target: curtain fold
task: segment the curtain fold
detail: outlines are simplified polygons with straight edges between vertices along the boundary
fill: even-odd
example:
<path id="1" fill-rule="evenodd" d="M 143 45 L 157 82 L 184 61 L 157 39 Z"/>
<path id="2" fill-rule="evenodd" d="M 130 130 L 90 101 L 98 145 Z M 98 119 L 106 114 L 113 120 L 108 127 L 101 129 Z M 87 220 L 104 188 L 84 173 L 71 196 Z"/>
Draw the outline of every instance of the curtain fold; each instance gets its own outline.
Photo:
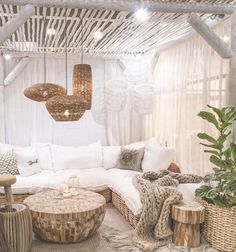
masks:
<path id="1" fill-rule="evenodd" d="M 206 131 L 215 134 L 214 129 L 196 115 L 202 110 L 207 110 L 207 104 L 218 107 L 226 106 L 227 100 L 227 81 L 229 61 L 221 58 L 199 35 L 195 36 L 182 43 L 177 45 L 162 52 L 155 70 L 155 83 L 157 90 L 157 105 L 154 117 L 155 123 L 155 136 L 163 145 L 166 141 L 169 146 L 175 147 L 177 152 L 177 162 L 180 163 L 183 172 L 189 172 L 203 175 L 212 171 L 212 165 L 208 162 L 209 156 L 203 152 L 204 148 L 199 144 L 198 133 Z M 215 28 L 215 31 L 222 39 L 229 40 L 229 19 Z"/>

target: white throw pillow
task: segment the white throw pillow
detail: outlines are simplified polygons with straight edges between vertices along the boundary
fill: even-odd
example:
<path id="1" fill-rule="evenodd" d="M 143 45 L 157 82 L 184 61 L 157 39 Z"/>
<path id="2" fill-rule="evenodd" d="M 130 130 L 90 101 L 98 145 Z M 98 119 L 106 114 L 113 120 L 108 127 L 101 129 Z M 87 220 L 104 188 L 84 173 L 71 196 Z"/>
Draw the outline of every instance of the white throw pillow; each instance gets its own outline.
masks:
<path id="1" fill-rule="evenodd" d="M 110 169 L 116 167 L 117 162 L 121 151 L 121 147 L 119 146 L 104 146 L 103 149 L 103 167 L 106 169 Z"/>
<path id="2" fill-rule="evenodd" d="M 102 149 L 101 144 L 98 142 L 88 145 L 89 146 L 70 147 L 54 145 L 51 146 L 52 152 L 53 165 L 53 169 L 56 171 L 66 169 L 84 169 L 89 168 L 102 167 Z"/>
<path id="3" fill-rule="evenodd" d="M 30 145 L 33 147 L 35 147 L 36 150 L 38 155 L 40 166 L 42 170 L 53 170 L 53 165 L 51 151 L 51 147 L 49 143 L 34 143 Z"/>
<path id="4" fill-rule="evenodd" d="M 175 149 L 167 147 L 161 147 L 158 142 L 153 139 L 152 139 L 147 142 L 146 141 L 144 157 L 142 163 L 142 168 L 143 172 L 151 171 L 155 171 L 156 172 L 162 170 L 168 169 L 169 166 L 173 160 L 175 156 Z"/>
<path id="5" fill-rule="evenodd" d="M 9 144 L 6 144 L 0 143 L 0 154 L 5 154 L 7 152 L 11 151 L 13 148 L 13 146 Z"/>
<path id="6" fill-rule="evenodd" d="M 40 173 L 42 171 L 40 167 L 39 159 L 38 154 L 35 148 L 31 147 L 15 147 L 14 146 L 13 151 L 16 157 L 17 163 L 17 167 L 19 171 L 20 175 L 25 176 L 30 176 L 34 174 Z"/>

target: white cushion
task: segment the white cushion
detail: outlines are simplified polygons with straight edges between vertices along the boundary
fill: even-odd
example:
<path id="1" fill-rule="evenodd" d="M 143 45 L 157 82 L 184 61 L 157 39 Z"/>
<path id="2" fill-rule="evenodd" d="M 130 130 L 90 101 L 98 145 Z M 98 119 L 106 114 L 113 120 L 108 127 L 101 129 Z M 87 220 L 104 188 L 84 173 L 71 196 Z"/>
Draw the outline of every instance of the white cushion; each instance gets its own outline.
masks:
<path id="1" fill-rule="evenodd" d="M 95 191 L 99 191 L 107 189 L 110 181 L 109 176 L 105 169 L 101 167 L 97 167 L 99 168 L 81 169 L 70 169 L 62 170 L 55 172 L 55 174 L 54 179 L 57 186 L 64 183 L 68 185 L 69 178 L 72 176 L 78 176 L 79 180 L 80 188 Z"/>
<path id="2" fill-rule="evenodd" d="M 19 171 L 20 175 L 24 176 L 28 176 L 42 172 L 40 167 L 38 154 L 35 148 L 31 147 L 15 147 L 14 146 L 13 151 L 15 154 L 17 162 L 17 167 Z"/>
<path id="3" fill-rule="evenodd" d="M 106 169 L 110 169 L 115 167 L 119 156 L 120 155 L 121 147 L 119 146 L 104 146 L 103 149 L 103 167 Z"/>
<path id="4" fill-rule="evenodd" d="M 121 147 L 119 146 L 104 146 L 103 149 L 103 166 L 106 170 L 107 169 L 115 168 L 121 151 Z M 128 145 L 125 145 L 124 148 L 131 149 L 138 149 L 146 147 L 144 142 L 136 142 Z"/>
<path id="5" fill-rule="evenodd" d="M 169 166 L 173 160 L 175 156 L 175 150 L 172 148 L 166 147 L 162 147 L 153 139 L 152 139 L 147 142 L 146 141 L 144 157 L 142 163 L 142 168 L 143 172 L 152 171 L 158 171 L 168 169 Z"/>
<path id="6" fill-rule="evenodd" d="M 41 169 L 46 170 L 53 170 L 52 156 L 51 153 L 51 147 L 49 143 L 32 143 L 31 147 L 32 146 L 35 147 L 38 154 L 39 160 L 40 165 Z"/>
<path id="7" fill-rule="evenodd" d="M 0 154 L 3 154 L 12 150 L 13 148 L 13 146 L 12 145 L 0 143 Z"/>
<path id="8" fill-rule="evenodd" d="M 102 148 L 100 143 L 94 143 L 87 146 L 74 147 L 70 147 L 54 145 L 51 146 L 52 154 L 53 167 L 54 171 L 56 171 L 66 169 L 84 169 L 88 168 L 101 167 L 102 165 Z"/>
<path id="9" fill-rule="evenodd" d="M 54 172 L 50 171 L 42 171 L 42 172 L 35 174 L 31 176 L 27 176 L 27 177 L 19 175 L 16 176 L 16 183 L 12 185 L 12 189 L 14 194 L 33 194 L 39 192 L 40 190 L 47 189 L 52 189 L 56 188 L 56 184 L 54 182 Z M 2 194 L 4 190 L 3 187 L 0 187 L 0 191 Z"/>

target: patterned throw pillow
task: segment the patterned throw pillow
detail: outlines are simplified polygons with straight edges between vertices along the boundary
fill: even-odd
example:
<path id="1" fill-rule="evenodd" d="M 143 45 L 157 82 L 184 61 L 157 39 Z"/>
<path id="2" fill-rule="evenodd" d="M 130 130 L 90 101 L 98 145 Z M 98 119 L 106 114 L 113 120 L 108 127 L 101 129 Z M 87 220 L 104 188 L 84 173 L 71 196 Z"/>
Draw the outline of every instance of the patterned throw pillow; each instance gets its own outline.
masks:
<path id="1" fill-rule="evenodd" d="M 116 166 L 117 168 L 131 170 L 138 171 L 142 171 L 141 168 L 141 162 L 143 158 L 144 152 L 144 148 L 137 149 L 133 149 L 121 148 L 121 150 Z"/>
<path id="2" fill-rule="evenodd" d="M 6 174 L 19 175 L 19 172 L 17 168 L 17 161 L 15 155 L 12 150 L 0 155 L 0 174 Z"/>

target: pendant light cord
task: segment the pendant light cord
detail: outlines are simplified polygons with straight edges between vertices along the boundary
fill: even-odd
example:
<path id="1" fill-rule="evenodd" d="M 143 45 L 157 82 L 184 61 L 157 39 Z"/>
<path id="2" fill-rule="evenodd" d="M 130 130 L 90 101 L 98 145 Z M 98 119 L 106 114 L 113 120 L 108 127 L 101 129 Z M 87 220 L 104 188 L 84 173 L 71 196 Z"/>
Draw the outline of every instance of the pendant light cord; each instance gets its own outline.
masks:
<path id="1" fill-rule="evenodd" d="M 67 50 L 67 17 L 66 13 L 67 9 L 65 11 L 65 29 L 64 33 L 65 39 L 65 56 L 66 72 L 66 91 L 68 87 L 67 79 L 68 75 L 68 71 L 67 66 L 68 68 L 67 64 L 68 66 L 67 61 L 68 61 Z"/>
<path id="2" fill-rule="evenodd" d="M 83 24 L 83 17 L 82 19 L 81 23 L 82 21 L 81 26 L 81 33 L 82 39 L 81 52 L 82 50 L 81 55 L 81 62 L 83 65 L 83 27 L 84 29 Z"/>
<path id="3" fill-rule="evenodd" d="M 46 38 L 46 16 L 43 17 L 44 26 L 44 30 L 43 45 L 43 57 L 44 73 L 44 83 L 46 83 L 46 73 L 47 75 L 46 68 L 46 54 L 45 50 Z"/>

